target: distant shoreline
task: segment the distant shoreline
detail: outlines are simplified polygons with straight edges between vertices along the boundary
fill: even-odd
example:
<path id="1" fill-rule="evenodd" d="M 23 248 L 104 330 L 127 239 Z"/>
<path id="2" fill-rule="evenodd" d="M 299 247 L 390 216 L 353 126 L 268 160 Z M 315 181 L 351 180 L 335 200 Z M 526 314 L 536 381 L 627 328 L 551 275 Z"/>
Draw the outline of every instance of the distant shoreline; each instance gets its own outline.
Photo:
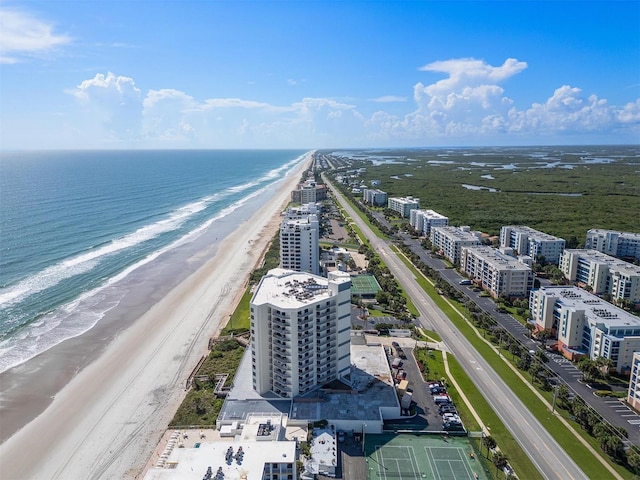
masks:
<path id="1" fill-rule="evenodd" d="M 279 224 L 280 212 L 290 199 L 290 194 L 310 160 L 308 154 L 268 196 L 253 198 L 197 241 L 195 248 L 173 250 L 128 277 L 132 289 L 117 307 L 112 310 L 89 332 L 60 344 L 35 358 L 0 375 L 3 412 L 0 452 L 1 477 L 6 478 L 36 477 L 39 470 L 48 478 L 86 478 L 90 477 L 127 478 L 138 468 L 142 468 L 184 395 L 184 381 L 197 360 L 206 350 L 208 339 L 224 325 L 240 297 L 249 274 L 259 261 Z"/>

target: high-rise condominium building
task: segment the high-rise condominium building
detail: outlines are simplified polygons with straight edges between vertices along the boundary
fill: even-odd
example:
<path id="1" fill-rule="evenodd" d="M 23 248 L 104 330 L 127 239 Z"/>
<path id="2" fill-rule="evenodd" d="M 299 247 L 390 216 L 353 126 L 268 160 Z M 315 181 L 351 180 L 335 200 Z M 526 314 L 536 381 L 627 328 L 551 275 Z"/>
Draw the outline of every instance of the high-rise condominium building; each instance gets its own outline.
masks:
<path id="1" fill-rule="evenodd" d="M 272 269 L 261 281 L 251 300 L 251 325 L 253 384 L 255 390 L 261 394 L 272 392 L 280 396 L 289 398 L 303 395 L 331 381 L 345 377 L 350 373 L 350 340 L 351 314 L 350 275 L 341 271 L 330 272 L 328 278 L 280 269 Z"/>
<path id="2" fill-rule="evenodd" d="M 319 262 L 319 224 L 317 214 L 300 214 L 297 210 L 288 212 L 280 227 L 280 249 L 281 267 L 285 269 L 308 272 L 315 274 L 319 274 L 320 263 Z"/>

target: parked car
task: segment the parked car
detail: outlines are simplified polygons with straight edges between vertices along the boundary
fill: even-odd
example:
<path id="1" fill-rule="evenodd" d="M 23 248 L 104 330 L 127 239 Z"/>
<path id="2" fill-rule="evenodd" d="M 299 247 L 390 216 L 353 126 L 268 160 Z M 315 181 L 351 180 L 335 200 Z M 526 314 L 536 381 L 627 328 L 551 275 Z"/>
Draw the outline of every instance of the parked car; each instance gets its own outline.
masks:
<path id="1" fill-rule="evenodd" d="M 459 281 L 459 285 L 470 285 L 472 284 L 471 280 L 467 279 L 462 279 L 464 280 Z"/>

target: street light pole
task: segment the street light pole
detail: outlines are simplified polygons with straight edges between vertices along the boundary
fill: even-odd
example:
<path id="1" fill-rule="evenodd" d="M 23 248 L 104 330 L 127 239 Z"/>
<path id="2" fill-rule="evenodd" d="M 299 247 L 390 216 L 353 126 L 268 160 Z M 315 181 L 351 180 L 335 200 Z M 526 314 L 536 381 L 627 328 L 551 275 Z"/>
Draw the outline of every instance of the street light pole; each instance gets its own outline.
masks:
<path id="1" fill-rule="evenodd" d="M 554 388 L 554 393 L 552 405 L 552 414 L 555 414 L 556 401 L 559 387 L 559 383 L 556 382 L 556 384 Z"/>

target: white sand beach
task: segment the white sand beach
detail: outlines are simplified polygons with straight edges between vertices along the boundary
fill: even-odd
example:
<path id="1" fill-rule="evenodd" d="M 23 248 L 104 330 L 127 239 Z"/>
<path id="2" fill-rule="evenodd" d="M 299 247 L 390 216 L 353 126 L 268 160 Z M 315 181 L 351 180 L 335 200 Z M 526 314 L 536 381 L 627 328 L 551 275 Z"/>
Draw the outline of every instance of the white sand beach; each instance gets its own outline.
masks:
<path id="1" fill-rule="evenodd" d="M 280 184 L 278 192 L 221 242 L 213 258 L 182 282 L 113 340 L 100 355 L 69 382 L 40 415 L 0 445 L 0 479 L 46 478 L 51 479 L 138 478 L 185 394 L 185 381 L 201 356 L 206 354 L 208 340 L 226 323 L 243 293 L 249 273 L 256 266 L 279 225 L 281 209 L 287 204 L 304 168 L 308 168 L 310 156 Z"/>

